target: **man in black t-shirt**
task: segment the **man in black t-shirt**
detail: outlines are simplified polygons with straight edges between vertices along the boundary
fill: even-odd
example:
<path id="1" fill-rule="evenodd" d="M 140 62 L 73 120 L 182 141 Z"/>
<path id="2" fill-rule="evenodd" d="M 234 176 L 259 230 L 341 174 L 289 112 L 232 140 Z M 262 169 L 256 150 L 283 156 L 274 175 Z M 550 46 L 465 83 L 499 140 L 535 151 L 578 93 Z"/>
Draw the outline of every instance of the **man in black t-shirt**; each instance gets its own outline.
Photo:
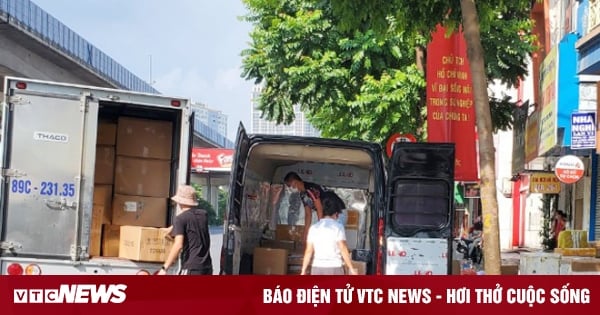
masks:
<path id="1" fill-rule="evenodd" d="M 206 210 L 194 208 L 198 205 L 196 197 L 196 190 L 191 186 L 185 185 L 181 185 L 178 190 L 176 196 L 170 198 L 177 203 L 182 212 L 176 217 L 170 234 L 174 237 L 174 243 L 168 256 L 159 274 L 166 274 L 167 270 L 176 260 L 181 250 L 182 252 L 182 269 L 181 274 L 186 275 L 212 275 L 212 262 L 210 254 L 210 235 L 208 225 L 208 214 Z"/>
<path id="2" fill-rule="evenodd" d="M 335 198 L 336 202 L 341 202 L 341 209 L 346 208 L 343 202 L 333 191 L 327 191 L 320 185 L 313 183 L 303 181 L 297 173 L 293 172 L 289 172 L 284 178 L 284 183 L 293 193 L 298 192 L 299 194 L 305 209 L 304 230 L 304 239 L 306 239 L 309 229 L 312 223 L 312 213 L 314 210 L 317 214 L 317 218 L 320 219 L 323 217 L 323 210 L 321 202 L 321 198 L 326 194 L 330 194 Z"/>

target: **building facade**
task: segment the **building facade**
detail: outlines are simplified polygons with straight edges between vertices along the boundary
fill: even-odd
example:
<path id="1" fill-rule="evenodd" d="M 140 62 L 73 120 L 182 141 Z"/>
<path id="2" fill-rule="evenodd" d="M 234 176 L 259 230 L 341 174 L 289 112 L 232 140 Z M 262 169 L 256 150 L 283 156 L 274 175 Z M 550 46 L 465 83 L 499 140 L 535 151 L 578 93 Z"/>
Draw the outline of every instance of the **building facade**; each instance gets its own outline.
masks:
<path id="1" fill-rule="evenodd" d="M 217 131 L 217 132 L 227 138 L 227 115 L 218 110 L 210 109 L 205 104 L 201 103 L 192 103 L 192 108 L 195 114 L 196 119 L 208 126 L 210 128 Z"/>
<path id="2" fill-rule="evenodd" d="M 596 132 L 598 128 L 597 119 L 588 126 L 584 125 L 579 117 L 593 117 L 597 111 L 597 85 L 600 78 L 600 11 L 600 0 L 546 0 L 535 2 L 532 12 L 540 48 L 532 57 L 530 76 L 520 85 L 519 94 L 527 107 L 516 111 L 515 122 L 523 121 L 513 129 L 512 178 L 513 219 L 511 242 L 513 247 L 529 246 L 533 243 L 541 246 L 540 232 L 550 224 L 552 210 L 560 210 L 567 213 L 567 229 L 587 231 L 588 240 L 600 240 L 600 216 L 596 210 L 600 206 L 598 178 L 598 162 Z M 563 169 L 556 163 L 566 156 L 575 156 L 579 167 L 584 170 L 572 182 L 565 177 Z M 537 234 L 528 233 L 532 224 L 539 225 Z"/>
<path id="3" fill-rule="evenodd" d="M 301 110 L 299 105 L 294 105 L 294 110 L 295 120 L 291 123 L 287 125 L 283 124 L 277 124 L 276 122 L 270 121 L 262 117 L 262 111 L 258 108 L 258 104 L 255 100 L 260 96 L 261 88 L 259 85 L 255 85 L 253 89 L 251 104 L 251 113 L 252 117 L 250 129 L 251 129 L 251 133 L 266 134 L 288 135 L 293 136 L 300 136 L 319 137 L 321 132 L 311 125 L 306 116 Z"/>

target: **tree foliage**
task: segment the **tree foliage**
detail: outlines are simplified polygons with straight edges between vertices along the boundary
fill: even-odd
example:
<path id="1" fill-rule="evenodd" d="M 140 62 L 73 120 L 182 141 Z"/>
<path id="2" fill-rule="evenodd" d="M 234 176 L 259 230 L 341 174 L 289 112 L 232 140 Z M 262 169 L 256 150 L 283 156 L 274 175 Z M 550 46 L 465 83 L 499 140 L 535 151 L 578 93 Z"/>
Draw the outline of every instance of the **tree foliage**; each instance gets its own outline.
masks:
<path id="1" fill-rule="evenodd" d="M 244 0 L 249 12 L 244 18 L 253 24 L 250 47 L 243 51 L 243 76 L 264 86 L 257 102 L 265 118 L 280 123 L 291 123 L 294 119 L 293 105 L 298 104 L 308 115 L 310 121 L 327 137 L 364 140 L 382 142 L 395 132 L 412 132 L 422 139 L 426 112 L 424 108 L 425 84 L 423 69 L 418 69 L 414 47 L 425 46 L 430 31 L 442 20 L 450 30 L 457 28 L 456 18 L 460 15 L 458 1 L 372 1 L 368 0 L 346 1 L 284 0 L 280 1 L 262 0 Z M 522 1 L 501 3 L 498 7 L 489 6 L 485 27 L 483 41 L 488 78 L 499 80 L 514 87 L 527 71 L 526 63 L 528 55 L 534 50 L 534 37 L 530 31 L 532 23 Z M 490 98 L 494 130 L 505 129 L 512 125 L 512 101 L 508 98 Z M 442 12 L 452 12 L 446 19 L 424 19 L 422 14 L 443 16 Z"/>
<path id="2" fill-rule="evenodd" d="M 533 22 L 530 16 L 532 0 L 477 0 L 477 4 L 482 38 L 482 44 L 485 54 L 487 76 L 491 80 L 497 79 L 511 87 L 517 86 L 519 78 L 527 74 L 527 59 L 536 48 L 536 37 L 532 34 Z M 390 27 L 401 29 L 403 33 L 414 34 L 423 34 L 427 39 L 438 24 L 442 24 L 450 31 L 457 30 L 462 22 L 460 0 L 356 0 L 352 1 L 340 0 L 324 0 L 331 4 L 334 15 L 339 22 L 337 26 L 342 29 L 351 29 L 368 26 L 382 36 L 389 32 Z M 319 3 L 323 0 L 311 0 Z"/>
<path id="3" fill-rule="evenodd" d="M 330 6 L 325 2 L 316 3 L 304 0 L 245 0 L 250 13 L 245 18 L 254 24 L 250 48 L 242 52 L 244 69 L 243 76 L 264 85 L 258 100 L 259 108 L 267 119 L 289 124 L 294 118 L 292 105 L 297 104 L 307 113 L 311 122 L 326 136 L 349 139 L 358 139 L 383 142 L 393 132 L 414 132 L 422 125 L 424 116 L 418 104 L 422 99 L 425 83 L 423 74 L 416 66 L 414 48 L 423 38 L 405 35 L 392 29 L 382 37 L 369 28 L 359 28 L 343 31 L 339 29 Z"/>

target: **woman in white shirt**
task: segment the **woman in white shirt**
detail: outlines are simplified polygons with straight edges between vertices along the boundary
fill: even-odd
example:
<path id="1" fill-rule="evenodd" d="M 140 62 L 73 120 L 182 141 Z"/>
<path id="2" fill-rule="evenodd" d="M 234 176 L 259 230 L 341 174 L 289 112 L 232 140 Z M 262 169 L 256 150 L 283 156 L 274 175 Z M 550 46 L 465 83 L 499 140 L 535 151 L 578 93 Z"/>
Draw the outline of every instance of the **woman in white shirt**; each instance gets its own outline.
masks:
<path id="1" fill-rule="evenodd" d="M 316 223 L 311 226 L 308 233 L 301 274 L 306 276 L 308 267 L 312 259 L 311 275 L 344 275 L 343 262 L 346 264 L 351 274 L 355 275 L 356 271 L 353 267 L 346 241 L 344 226 L 337 221 L 338 217 L 342 210 L 340 205 L 335 199 L 324 197 L 321 201 L 323 208 L 323 217 Z"/>

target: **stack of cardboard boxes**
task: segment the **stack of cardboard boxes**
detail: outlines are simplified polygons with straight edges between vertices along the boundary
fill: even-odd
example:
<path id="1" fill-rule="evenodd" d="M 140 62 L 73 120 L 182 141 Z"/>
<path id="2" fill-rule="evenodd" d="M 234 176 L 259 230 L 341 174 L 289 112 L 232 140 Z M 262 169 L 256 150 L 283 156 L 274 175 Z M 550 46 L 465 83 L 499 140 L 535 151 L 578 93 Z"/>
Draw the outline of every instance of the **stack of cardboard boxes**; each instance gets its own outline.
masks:
<path id="1" fill-rule="evenodd" d="M 116 124 L 99 124 L 96 172 L 96 184 L 94 204 L 103 209 L 102 222 L 96 220 L 92 222 L 93 229 L 99 224 L 104 224 L 102 231 L 102 255 L 145 261 L 162 261 L 170 245 L 165 239 L 163 232 L 157 228 L 166 227 L 171 177 L 172 128 L 171 122 L 125 117 L 121 117 Z M 111 141 L 101 141 L 101 137 L 108 136 L 109 132 Z"/>
<path id="2" fill-rule="evenodd" d="M 274 240 L 262 240 L 260 246 L 255 249 L 253 255 L 253 274 L 266 275 L 276 275 L 299 274 L 301 270 L 302 260 L 304 249 L 303 235 L 304 231 L 304 226 L 288 225 L 277 225 Z"/>
<path id="3" fill-rule="evenodd" d="M 117 125 L 109 122 L 99 122 L 97 135 L 96 158 L 94 182 L 94 192 L 89 254 L 92 256 L 101 256 L 101 246 L 103 225 L 108 225 L 111 223 L 112 211 L 112 198 L 114 178 L 114 172 L 115 152 Z"/>
<path id="4" fill-rule="evenodd" d="M 275 240 L 262 240 L 259 247 L 255 248 L 253 258 L 253 273 L 263 275 L 297 275 L 301 273 L 305 247 L 303 238 L 304 230 L 304 226 L 284 225 L 277 225 L 275 233 Z M 358 231 L 359 214 L 356 210 L 352 215 L 349 214 L 346 229 L 347 240 L 352 242 L 349 237 L 353 237 L 353 246 L 348 245 L 349 250 L 355 249 Z M 366 263 L 363 262 L 353 261 L 353 267 L 357 270 L 359 274 L 366 274 Z M 347 273 L 350 272 L 345 268 Z"/>

